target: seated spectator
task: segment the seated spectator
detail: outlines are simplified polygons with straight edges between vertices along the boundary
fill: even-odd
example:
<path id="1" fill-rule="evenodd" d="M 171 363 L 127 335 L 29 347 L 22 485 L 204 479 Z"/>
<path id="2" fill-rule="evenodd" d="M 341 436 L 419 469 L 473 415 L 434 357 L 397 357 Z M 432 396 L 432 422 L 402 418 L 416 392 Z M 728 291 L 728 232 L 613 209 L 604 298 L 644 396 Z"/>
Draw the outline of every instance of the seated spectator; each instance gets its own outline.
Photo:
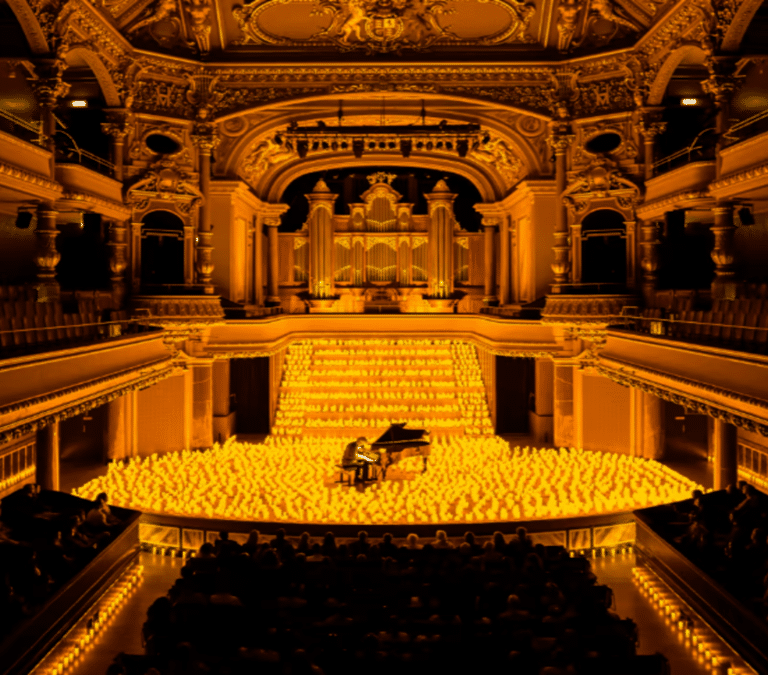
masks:
<path id="1" fill-rule="evenodd" d="M 107 494 L 102 492 L 96 498 L 91 509 L 87 512 L 85 523 L 89 529 L 98 532 L 102 532 L 119 523 L 119 519 L 113 516 L 107 502 Z"/>
<path id="2" fill-rule="evenodd" d="M 393 537 L 391 533 L 384 533 L 382 542 L 379 546 L 379 549 L 381 557 L 385 557 L 396 558 L 398 550 L 398 547 L 394 544 L 392 542 Z"/>
<path id="3" fill-rule="evenodd" d="M 473 556 L 480 555 L 482 552 L 482 548 L 476 542 L 475 538 L 474 533 L 470 532 L 466 532 L 464 536 L 464 543 L 468 544 L 470 553 Z"/>
<path id="4" fill-rule="evenodd" d="M 411 533 L 407 535 L 405 545 L 401 547 L 410 551 L 419 550 L 423 547 L 419 543 L 419 539 L 418 535 L 414 533 Z"/>
<path id="5" fill-rule="evenodd" d="M 311 540 L 309 532 L 304 532 L 300 535 L 300 539 L 297 546 L 297 552 L 308 554 L 311 548 Z"/>
<path id="6" fill-rule="evenodd" d="M 357 557 L 361 555 L 366 555 L 369 551 L 371 546 L 368 540 L 368 533 L 364 531 L 360 531 L 358 534 L 358 539 L 349 545 L 349 549 L 350 553 L 353 557 Z"/>
<path id="7" fill-rule="evenodd" d="M 218 538 L 214 543 L 214 549 L 215 555 L 225 557 L 239 555 L 241 548 L 237 542 L 230 540 L 228 531 L 221 531 Z"/>
<path id="8" fill-rule="evenodd" d="M 436 533 L 436 539 L 432 542 L 432 546 L 436 549 L 453 549 L 454 545 L 449 541 L 448 542 L 447 533 L 443 530 L 438 530 Z"/>
<path id="9" fill-rule="evenodd" d="M 253 555 L 259 552 L 260 548 L 260 532 L 254 529 L 250 531 L 247 541 L 242 545 L 242 550 L 250 555 Z"/>
<path id="10" fill-rule="evenodd" d="M 324 555 L 329 556 L 335 556 L 337 550 L 337 546 L 333 532 L 327 532 L 324 536 L 322 547 L 322 551 Z"/>

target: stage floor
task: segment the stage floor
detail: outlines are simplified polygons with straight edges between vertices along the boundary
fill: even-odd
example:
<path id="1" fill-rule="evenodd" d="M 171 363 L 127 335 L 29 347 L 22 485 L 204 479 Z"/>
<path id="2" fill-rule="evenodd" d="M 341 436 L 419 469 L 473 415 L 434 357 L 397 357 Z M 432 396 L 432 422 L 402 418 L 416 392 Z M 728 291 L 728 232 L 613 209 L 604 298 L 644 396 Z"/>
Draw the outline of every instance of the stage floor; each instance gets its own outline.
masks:
<path id="1" fill-rule="evenodd" d="M 347 440 L 327 437 L 287 438 L 270 436 L 261 445 L 233 440 L 204 452 L 183 452 L 111 465 L 106 475 L 97 477 L 78 490 L 79 495 L 90 498 L 103 491 L 109 495 L 110 503 L 147 512 L 194 517 L 278 523 L 369 524 L 431 524 L 472 523 L 567 518 L 627 511 L 689 497 L 696 484 L 659 463 L 625 455 L 580 451 L 513 447 L 499 436 L 456 436 L 434 439 L 427 472 L 422 473 L 422 458 L 414 457 L 399 463 L 390 475 L 396 479 L 369 484 L 363 489 L 335 484 L 341 473 L 336 469 Z"/>

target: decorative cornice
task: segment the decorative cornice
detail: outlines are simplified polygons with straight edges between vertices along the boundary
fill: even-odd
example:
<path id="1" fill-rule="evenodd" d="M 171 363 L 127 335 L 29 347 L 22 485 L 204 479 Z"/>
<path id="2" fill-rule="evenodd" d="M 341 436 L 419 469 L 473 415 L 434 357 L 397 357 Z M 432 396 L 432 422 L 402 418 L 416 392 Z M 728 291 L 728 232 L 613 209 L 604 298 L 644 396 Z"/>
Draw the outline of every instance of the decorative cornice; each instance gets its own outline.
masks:
<path id="1" fill-rule="evenodd" d="M 616 359 L 606 360 L 599 356 L 591 365 L 597 372 L 622 385 L 638 388 L 669 401 L 682 405 L 687 408 L 727 422 L 739 427 L 768 436 L 768 404 L 765 400 L 749 397 L 721 387 L 710 385 L 666 372 L 622 362 Z M 714 404 L 711 399 L 716 396 L 727 399 L 737 405 L 748 405 L 764 409 L 766 414 L 765 418 L 754 418 L 746 416 L 736 408 L 732 409 Z M 707 397 L 672 390 L 652 381 L 652 377 L 665 379 L 680 385 L 699 390 L 712 396 Z"/>
<path id="2" fill-rule="evenodd" d="M 63 189 L 61 185 L 45 176 L 23 170 L 13 165 L 0 162 L 0 176 L 18 180 L 26 184 L 36 186 L 58 197 L 62 193 Z"/>
<path id="3" fill-rule="evenodd" d="M 96 196 L 89 193 L 83 192 L 65 191 L 59 198 L 60 201 L 71 201 L 81 203 L 87 207 L 94 206 L 98 208 L 87 210 L 104 211 L 109 211 L 109 217 L 116 217 L 122 216 L 127 219 L 132 213 L 132 208 L 122 203 Z"/>
<path id="4" fill-rule="evenodd" d="M 151 365 L 123 370 L 64 389 L 9 405 L 0 407 L 0 417 L 49 403 L 47 411 L 35 415 L 20 424 L 16 422 L 5 426 L 0 432 L 0 444 L 4 443 L 54 423 L 77 415 L 116 399 L 128 392 L 147 388 L 172 375 L 179 369 L 170 356 Z M 51 413 L 51 408 L 56 406 L 56 402 L 66 397 L 76 396 L 86 390 L 97 386 L 100 391 L 83 398 L 74 403 L 65 403 Z M 119 384 L 105 392 L 104 389 L 109 388 L 112 383 L 138 371 L 138 376 L 128 383 Z"/>
<path id="5" fill-rule="evenodd" d="M 737 184 L 741 186 L 747 181 L 762 178 L 768 175 L 768 162 L 742 171 L 729 174 L 711 183 L 709 188 L 712 193 Z"/>
<path id="6" fill-rule="evenodd" d="M 662 213 L 676 208 L 680 205 L 689 205 L 690 202 L 708 201 L 714 199 L 708 190 L 700 190 L 696 191 L 682 191 L 661 199 L 643 203 L 636 207 L 636 213 L 638 217 L 643 218 L 652 213 L 658 211 Z"/>

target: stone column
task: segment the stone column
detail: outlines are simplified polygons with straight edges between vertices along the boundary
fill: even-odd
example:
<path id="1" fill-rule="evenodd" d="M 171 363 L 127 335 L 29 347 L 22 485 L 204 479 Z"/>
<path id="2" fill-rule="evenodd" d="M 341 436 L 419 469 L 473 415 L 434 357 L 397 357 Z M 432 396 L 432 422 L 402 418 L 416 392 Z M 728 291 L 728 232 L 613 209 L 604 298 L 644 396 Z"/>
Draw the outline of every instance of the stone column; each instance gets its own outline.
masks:
<path id="1" fill-rule="evenodd" d="M 59 233 L 56 222 L 57 212 L 50 206 L 42 204 L 37 209 L 37 225 L 35 231 L 37 249 L 35 259 L 37 270 L 37 281 L 36 288 L 39 302 L 47 302 L 59 300 L 60 287 L 56 279 L 56 268 L 61 258 L 56 246 L 56 238 Z"/>
<path id="2" fill-rule="evenodd" d="M 554 443 L 556 447 L 571 447 L 575 442 L 574 429 L 574 366 L 570 364 L 562 364 L 555 362 L 554 371 L 554 403 L 553 407 Z"/>
<path id="3" fill-rule="evenodd" d="M 511 277 L 510 270 L 511 266 L 510 263 L 511 255 L 509 217 L 505 215 L 499 219 L 499 303 L 502 307 L 511 303 L 511 292 L 510 281 Z"/>
<path id="4" fill-rule="evenodd" d="M 658 238 L 659 223 L 654 221 L 640 221 L 639 225 L 640 237 L 640 266 L 643 274 L 641 286 L 645 305 L 649 306 L 654 301 L 658 280 L 657 273 L 659 266 L 659 256 L 660 242 Z"/>
<path id="5" fill-rule="evenodd" d="M 568 242 L 569 234 L 566 208 L 563 202 L 563 194 L 567 185 L 567 151 L 575 136 L 569 133 L 569 124 L 555 121 L 551 126 L 549 142 L 554 151 L 555 161 L 556 204 L 555 211 L 554 243 L 553 247 L 554 261 L 552 268 L 554 275 L 554 282 L 551 287 L 552 293 L 561 293 L 563 285 L 568 283 L 571 266 L 569 257 L 570 247 Z"/>
<path id="6" fill-rule="evenodd" d="M 734 205 L 727 202 L 719 202 L 713 207 L 714 223 L 711 227 L 714 237 L 714 245 L 711 256 L 715 264 L 715 278 L 712 283 L 712 299 L 726 299 L 733 300 L 736 296 L 737 284 L 735 279 L 734 260 L 734 236 L 736 228 L 734 224 Z"/>
<path id="7" fill-rule="evenodd" d="M 716 180 L 722 176 L 722 163 L 721 152 L 726 144 L 725 134 L 730 124 L 730 115 L 731 99 L 738 86 L 739 78 L 733 74 L 737 64 L 737 58 L 730 56 L 714 56 L 710 55 L 704 61 L 709 73 L 708 79 L 702 82 L 702 87 L 705 92 L 711 95 L 717 108 L 717 112 L 715 128 L 717 136 L 717 142 L 715 154 L 716 166 Z"/>
<path id="8" fill-rule="evenodd" d="M 230 402 L 230 359 L 216 359 L 213 363 L 213 434 L 214 442 L 222 443 L 234 433 L 235 413 L 231 411 Z"/>
<path id="9" fill-rule="evenodd" d="M 281 220 L 277 217 L 268 217 L 264 219 L 264 224 L 267 229 L 268 239 L 268 274 L 267 295 L 266 302 L 270 305 L 275 306 L 280 304 L 279 287 L 279 249 L 278 230 Z"/>
<path id="10" fill-rule="evenodd" d="M 454 269 L 453 260 L 453 253 L 455 220 L 453 210 L 453 203 L 457 194 L 451 193 L 445 180 L 439 180 L 431 193 L 424 194 L 428 202 L 430 219 L 429 232 L 430 243 L 433 253 L 430 263 L 430 296 L 441 299 L 449 298 L 453 292 Z"/>
<path id="11" fill-rule="evenodd" d="M 264 303 L 263 254 L 263 224 L 261 215 L 256 215 L 256 224 L 254 234 L 254 286 L 255 292 L 254 305 L 261 307 Z"/>
<path id="12" fill-rule="evenodd" d="M 139 294 L 141 286 L 141 233 L 143 222 L 130 222 L 130 278 L 132 291 Z"/>
<path id="13" fill-rule="evenodd" d="M 530 412 L 531 424 L 531 431 L 535 441 L 544 445 L 551 446 L 554 442 L 554 387 L 555 369 L 553 360 L 546 358 L 537 358 L 535 365 L 535 408 Z M 565 393 L 561 389 L 561 394 Z"/>
<path id="14" fill-rule="evenodd" d="M 125 154 L 124 149 L 125 139 L 129 132 L 132 121 L 132 114 L 130 110 L 125 108 L 114 108 L 105 110 L 107 122 L 101 125 L 102 132 L 112 137 L 111 155 L 114 166 L 114 175 L 115 179 L 122 182 L 124 178 L 124 172 Z"/>
<path id="15" fill-rule="evenodd" d="M 213 361 L 209 359 L 196 359 L 191 362 L 193 382 L 191 446 L 197 449 L 202 449 L 212 447 L 214 441 L 213 434 Z"/>
<path id="16" fill-rule="evenodd" d="M 39 106 L 41 118 L 41 127 L 42 145 L 51 152 L 50 176 L 55 179 L 55 139 L 56 127 L 55 110 L 60 98 L 66 95 L 70 89 L 70 85 L 62 81 L 62 77 L 67 65 L 63 59 L 57 59 L 50 61 L 40 61 L 35 64 L 35 70 L 36 78 L 31 80 L 30 84 L 33 90 Z"/>
<path id="17" fill-rule="evenodd" d="M 496 250 L 495 241 L 500 218 L 484 216 L 482 220 L 484 235 L 484 296 L 483 301 L 485 305 L 490 306 L 498 303 L 498 297 L 496 293 Z"/>
<path id="18" fill-rule="evenodd" d="M 715 417 L 713 432 L 711 437 L 712 447 L 709 452 L 714 458 L 714 490 L 723 489 L 732 484 L 736 484 L 738 480 L 737 435 L 737 427 Z"/>
<path id="19" fill-rule="evenodd" d="M 212 243 L 213 231 L 210 214 L 210 189 L 211 155 L 213 150 L 217 145 L 219 139 L 214 135 L 212 125 L 203 124 L 197 127 L 192 138 L 198 149 L 198 163 L 200 175 L 200 190 L 202 197 L 199 209 L 199 216 L 197 232 L 196 259 L 197 283 L 204 285 L 204 294 L 213 294 L 215 290 L 211 278 L 214 267 L 212 261 Z"/>
<path id="20" fill-rule="evenodd" d="M 36 446 L 36 481 L 42 489 L 51 490 L 59 490 L 60 484 L 60 471 L 59 467 L 60 455 L 60 445 L 59 422 L 56 421 L 37 431 Z"/>
<path id="21" fill-rule="evenodd" d="M 333 206 L 338 196 L 332 192 L 321 178 L 314 188 L 312 193 L 305 195 L 309 203 L 309 213 L 307 221 L 309 244 L 309 291 L 311 299 L 326 300 L 333 298 L 334 294 L 333 255 Z"/>
<path id="22" fill-rule="evenodd" d="M 644 111 L 639 127 L 639 131 L 643 137 L 644 145 L 644 179 L 647 181 L 653 177 L 653 167 L 655 160 L 655 138 L 666 130 L 666 123 L 654 120 L 658 113 L 655 109 L 650 111 Z"/>
<path id="23" fill-rule="evenodd" d="M 127 239 L 128 233 L 127 223 L 118 221 L 111 221 L 108 232 L 109 264 L 111 275 L 110 279 L 113 299 L 116 308 L 122 307 L 126 292 L 125 271 L 128 265 L 127 249 L 128 245 Z"/>
<path id="24" fill-rule="evenodd" d="M 632 455 L 655 460 L 663 460 L 665 452 L 665 428 L 664 401 L 653 394 L 634 387 L 631 391 L 631 416 L 633 427 L 631 432 L 632 444 Z"/>
<path id="25" fill-rule="evenodd" d="M 134 425 L 131 415 L 133 409 L 130 403 L 130 393 L 121 396 L 106 404 L 106 423 L 104 433 L 104 457 L 105 461 L 123 460 L 132 456 L 133 452 L 131 437 Z"/>

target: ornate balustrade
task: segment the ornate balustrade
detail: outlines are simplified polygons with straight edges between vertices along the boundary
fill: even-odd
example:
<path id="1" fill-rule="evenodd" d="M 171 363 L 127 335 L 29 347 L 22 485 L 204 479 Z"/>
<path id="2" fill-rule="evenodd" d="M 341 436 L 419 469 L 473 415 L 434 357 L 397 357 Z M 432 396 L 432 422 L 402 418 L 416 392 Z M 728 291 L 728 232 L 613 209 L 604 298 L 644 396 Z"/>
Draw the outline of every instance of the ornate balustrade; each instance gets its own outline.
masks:
<path id="1" fill-rule="evenodd" d="M 585 325 L 600 325 L 604 326 L 622 324 L 632 321 L 632 317 L 637 315 L 639 308 L 639 297 L 630 294 L 582 295 L 559 294 L 547 296 L 545 306 L 542 312 L 542 322 L 547 323 L 555 323 Z"/>
<path id="2" fill-rule="evenodd" d="M 172 331 L 200 329 L 217 324 L 223 323 L 225 317 L 219 296 L 199 295 L 144 295 L 132 297 L 132 315 L 148 324 L 157 325 Z"/>

